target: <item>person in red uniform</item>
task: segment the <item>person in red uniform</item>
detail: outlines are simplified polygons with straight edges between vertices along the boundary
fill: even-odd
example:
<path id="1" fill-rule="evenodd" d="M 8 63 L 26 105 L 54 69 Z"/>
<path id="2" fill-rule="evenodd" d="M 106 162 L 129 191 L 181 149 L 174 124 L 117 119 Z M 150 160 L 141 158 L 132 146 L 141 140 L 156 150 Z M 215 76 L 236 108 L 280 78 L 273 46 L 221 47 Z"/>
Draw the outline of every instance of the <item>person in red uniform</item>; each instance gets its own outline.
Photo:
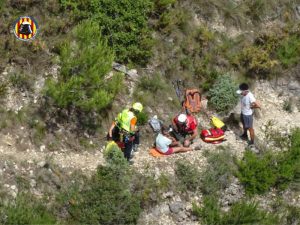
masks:
<path id="1" fill-rule="evenodd" d="M 182 114 L 178 114 L 172 121 L 172 129 L 173 127 L 172 135 L 176 140 L 180 141 L 183 146 L 185 147 L 189 147 L 190 145 L 197 136 L 198 134 L 197 125 L 198 125 L 197 121 L 195 117 L 191 115 Z"/>

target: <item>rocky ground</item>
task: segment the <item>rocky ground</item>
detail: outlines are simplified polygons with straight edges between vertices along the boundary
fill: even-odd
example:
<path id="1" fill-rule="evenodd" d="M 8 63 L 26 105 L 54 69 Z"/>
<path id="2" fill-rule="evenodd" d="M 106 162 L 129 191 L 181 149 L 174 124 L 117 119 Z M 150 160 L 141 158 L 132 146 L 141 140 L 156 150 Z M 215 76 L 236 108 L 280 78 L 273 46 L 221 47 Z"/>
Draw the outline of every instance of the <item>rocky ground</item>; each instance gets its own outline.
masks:
<path id="1" fill-rule="evenodd" d="M 91 150 L 83 152 L 75 152 L 68 149 L 57 149 L 51 152 L 44 144 L 37 148 L 28 142 L 25 150 L 19 150 L 15 133 L 0 132 L 0 180 L 4 187 L 3 191 L 15 196 L 17 195 L 19 182 L 17 178 L 25 174 L 28 178 L 28 183 L 35 194 L 39 195 L 37 184 L 37 177 L 49 177 L 44 179 L 48 180 L 54 185 L 61 185 L 62 180 L 54 166 L 70 173 L 76 170 L 80 170 L 87 174 L 94 172 L 98 165 L 104 163 L 103 152 L 104 146 Z M 276 82 L 260 81 L 256 82 L 253 92 L 258 101 L 261 103 L 262 109 L 257 115 L 255 121 L 255 130 L 259 144 L 265 139 L 265 134 L 269 121 L 273 121 L 273 127 L 283 134 L 288 134 L 291 128 L 300 126 L 299 98 L 300 94 L 300 86 L 297 80 L 282 79 Z M 167 156 L 158 158 L 154 158 L 147 153 L 152 144 L 152 140 L 143 140 L 139 150 L 134 156 L 134 161 L 133 168 L 144 173 L 150 173 L 157 177 L 162 173 L 174 175 L 174 167 L 176 160 L 187 160 L 197 165 L 200 170 L 205 169 L 206 163 L 206 158 L 203 154 L 204 150 L 211 151 L 217 151 L 218 146 L 228 146 L 232 154 L 241 157 L 247 146 L 246 141 L 241 141 L 238 137 L 238 129 L 232 129 L 226 132 L 226 141 L 218 145 L 208 144 L 198 139 L 194 145 L 201 145 L 201 150 Z M 186 201 L 171 191 L 165 194 L 163 203 L 142 214 L 139 224 L 196 224 L 191 213 L 191 200 L 201 201 L 201 196 L 195 196 L 191 195 L 190 201 Z M 232 201 L 232 198 L 237 199 L 241 198 L 243 191 L 237 181 L 234 181 L 225 192 L 223 200 L 225 205 Z M 208 119 L 202 114 L 199 114 L 198 120 L 202 127 L 210 127 Z M 300 205 L 300 196 L 291 196 L 296 205 Z M 284 106 L 288 101 L 291 102 L 290 112 L 285 111 Z M 233 113 L 239 114 L 239 105 Z M 43 175 L 39 174 L 41 170 L 48 171 Z M 257 146 L 256 150 L 260 150 L 261 146 Z"/>

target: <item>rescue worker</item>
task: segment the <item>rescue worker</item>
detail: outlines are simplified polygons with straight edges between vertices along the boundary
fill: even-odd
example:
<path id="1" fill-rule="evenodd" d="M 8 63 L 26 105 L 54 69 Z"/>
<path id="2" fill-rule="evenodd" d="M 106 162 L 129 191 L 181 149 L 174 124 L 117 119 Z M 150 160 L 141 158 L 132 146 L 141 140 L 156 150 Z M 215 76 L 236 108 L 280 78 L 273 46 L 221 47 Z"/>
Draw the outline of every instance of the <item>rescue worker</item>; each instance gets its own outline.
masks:
<path id="1" fill-rule="evenodd" d="M 129 161 L 131 157 L 131 152 L 133 148 L 134 145 L 138 145 L 139 143 L 139 139 L 138 130 L 136 129 L 137 119 L 137 114 L 141 112 L 143 110 L 143 106 L 141 103 L 137 102 L 135 103 L 134 103 L 130 109 L 125 109 L 120 113 L 118 115 L 114 122 L 112 124 L 109 130 L 108 135 L 108 139 L 117 142 L 122 142 L 124 145 L 124 157 Z"/>
<path id="2" fill-rule="evenodd" d="M 191 143 L 192 145 L 193 140 L 197 137 L 198 133 L 197 126 L 197 121 L 195 117 L 190 114 L 187 115 L 182 113 L 173 118 L 172 122 L 172 126 L 173 130 L 171 134 L 179 141 L 183 144 L 183 147 L 189 147 Z"/>

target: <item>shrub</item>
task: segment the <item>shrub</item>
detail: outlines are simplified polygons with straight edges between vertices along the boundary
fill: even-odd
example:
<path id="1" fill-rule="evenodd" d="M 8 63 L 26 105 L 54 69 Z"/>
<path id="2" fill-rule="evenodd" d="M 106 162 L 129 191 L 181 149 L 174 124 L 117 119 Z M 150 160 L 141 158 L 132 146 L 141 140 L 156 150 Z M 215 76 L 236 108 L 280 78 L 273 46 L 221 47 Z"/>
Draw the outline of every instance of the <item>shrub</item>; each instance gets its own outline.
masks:
<path id="1" fill-rule="evenodd" d="M 272 153 L 268 153 L 260 157 L 249 151 L 246 151 L 244 155 L 244 160 L 239 161 L 238 165 L 239 169 L 238 176 L 241 182 L 245 187 L 246 193 L 251 194 L 259 193 L 260 194 L 265 192 L 270 189 L 270 187 L 274 186 L 276 182 L 276 170 L 274 166 L 275 161 Z"/>
<path id="2" fill-rule="evenodd" d="M 98 23 L 100 29 L 94 31 L 98 34 L 101 30 L 102 35 L 108 39 L 110 46 L 114 49 L 118 61 L 127 63 L 132 62 L 141 64 L 145 64 L 151 56 L 151 50 L 153 43 L 149 26 L 148 25 L 148 18 L 153 7 L 152 1 L 148 0 L 124 0 L 121 4 L 119 0 L 112 0 L 110 1 L 102 0 L 82 1 L 68 0 L 61 0 L 61 5 L 66 9 L 70 9 L 74 13 L 77 20 L 84 18 L 90 19 Z"/>
<path id="3" fill-rule="evenodd" d="M 291 147 L 287 151 L 283 151 L 278 153 L 267 152 L 260 156 L 258 156 L 253 153 L 249 151 L 245 152 L 244 159 L 237 162 L 239 169 L 237 174 L 239 179 L 244 185 L 247 193 L 251 195 L 256 193 L 260 194 L 265 192 L 271 188 L 269 187 L 277 187 L 281 189 L 284 189 L 291 183 L 297 186 L 297 181 L 299 184 L 300 176 L 300 135 L 300 130 L 299 128 L 292 132 L 291 141 Z"/>
<path id="4" fill-rule="evenodd" d="M 271 225 L 280 224 L 278 216 L 274 214 L 274 215 L 258 208 L 258 204 L 254 202 L 252 202 L 248 203 L 244 201 L 243 201 L 235 203 L 230 209 L 229 212 L 224 215 L 222 220 L 222 224 L 234 225 L 247 224 Z"/>
<path id="5" fill-rule="evenodd" d="M 292 112 L 292 102 L 290 99 L 285 101 L 284 100 L 283 109 L 284 110 L 290 113 Z"/>
<path id="6" fill-rule="evenodd" d="M 276 60 L 272 60 L 269 52 L 263 48 L 258 46 L 251 46 L 244 48 L 240 54 L 238 56 L 238 60 L 241 66 L 245 67 L 249 76 L 254 76 L 258 75 L 262 77 L 266 77 L 278 63 Z"/>
<path id="7" fill-rule="evenodd" d="M 19 193 L 14 201 L 9 202 L 0 204 L 0 220 L 1 224 L 14 224 L 18 225 L 25 224 L 55 224 L 56 220 L 54 216 L 48 211 L 46 207 L 41 204 L 41 202 L 35 199 L 34 196 L 24 193 Z"/>
<path id="8" fill-rule="evenodd" d="M 148 121 L 149 117 L 147 113 L 143 111 L 141 113 L 140 111 L 137 115 L 137 124 L 140 125 L 146 125 Z"/>
<path id="9" fill-rule="evenodd" d="M 105 75 L 111 70 L 113 58 L 113 53 L 108 47 L 106 42 L 101 37 L 97 31 L 101 28 L 96 23 L 88 21 L 84 21 L 77 26 L 72 33 L 71 37 L 73 38 L 74 42 L 68 42 L 61 48 L 61 73 L 58 81 L 48 80 L 46 87 L 45 94 L 51 97 L 59 107 L 66 108 L 74 106 L 84 111 L 91 111 L 95 110 L 100 111 L 110 105 L 122 82 L 122 76 L 119 74 L 114 75 L 110 80 L 105 79 Z"/>
<path id="10" fill-rule="evenodd" d="M 193 214 L 197 216 L 199 218 L 201 218 L 201 222 L 203 222 L 203 224 L 210 225 L 217 225 L 222 224 L 222 216 L 220 207 L 218 203 L 218 199 L 214 196 L 205 196 L 203 202 L 203 206 L 202 208 L 198 207 L 194 202 L 193 206 L 192 211 L 193 209 Z"/>
<path id="11" fill-rule="evenodd" d="M 222 212 L 218 203 L 218 199 L 213 196 L 206 196 L 204 199 L 204 204 L 202 208 L 199 207 L 195 204 L 193 204 L 193 212 L 196 216 L 200 218 L 203 224 L 212 225 L 233 225 L 250 224 L 271 225 L 275 224 L 279 224 L 279 220 L 278 217 L 258 208 L 258 204 L 253 202 L 248 203 L 245 201 L 241 201 L 233 204 L 228 212 Z"/>
<path id="12" fill-rule="evenodd" d="M 89 181 L 85 185 L 82 190 L 75 195 L 74 204 L 71 205 L 69 211 L 72 219 L 76 222 L 87 224 L 135 224 L 141 210 L 139 197 L 135 195 L 131 192 L 131 173 L 127 162 L 119 148 L 114 143 L 107 146 L 105 153 L 105 157 L 108 163 L 108 166 L 99 166 L 95 175 L 93 175 Z"/>
<path id="13" fill-rule="evenodd" d="M 211 153 L 208 157 L 207 162 L 208 160 L 208 165 L 204 172 L 203 172 L 200 185 L 202 190 L 204 194 L 209 194 L 214 195 L 218 194 L 218 191 L 220 191 L 228 187 L 232 179 L 234 173 L 236 169 L 236 167 L 233 161 L 233 158 L 229 152 L 228 149 L 223 149 L 219 152 Z"/>
<path id="14" fill-rule="evenodd" d="M 284 67 L 288 67 L 294 65 L 299 62 L 300 58 L 300 37 L 296 36 L 297 35 L 293 35 L 288 38 L 287 38 L 283 41 L 282 42 L 277 50 L 277 56 L 279 60 L 283 65 Z"/>
<path id="15" fill-rule="evenodd" d="M 193 165 L 186 161 L 177 161 L 176 164 L 175 174 L 179 181 L 179 185 L 180 185 L 182 190 L 186 190 L 195 191 L 199 188 L 200 184 L 201 174 L 199 170 L 197 169 L 195 165 Z"/>
<path id="16" fill-rule="evenodd" d="M 238 100 L 238 96 L 236 94 L 236 85 L 228 74 L 223 76 L 218 76 L 217 81 L 209 91 L 208 95 L 209 99 L 209 105 L 214 108 L 218 112 L 227 112 L 233 108 L 236 104 Z"/>

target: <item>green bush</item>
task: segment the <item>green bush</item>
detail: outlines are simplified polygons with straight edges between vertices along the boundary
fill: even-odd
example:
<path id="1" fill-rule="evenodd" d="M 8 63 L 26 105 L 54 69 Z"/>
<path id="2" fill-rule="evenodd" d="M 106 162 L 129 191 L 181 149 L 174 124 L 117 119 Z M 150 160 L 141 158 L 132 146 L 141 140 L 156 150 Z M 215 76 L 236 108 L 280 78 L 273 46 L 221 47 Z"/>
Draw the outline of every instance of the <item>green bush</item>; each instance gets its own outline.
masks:
<path id="1" fill-rule="evenodd" d="M 127 162 L 119 148 L 115 145 L 109 145 L 105 151 L 105 157 L 108 163 L 108 166 L 99 166 L 97 171 L 79 192 L 75 194 L 74 203 L 70 206 L 69 211 L 72 220 L 77 223 L 86 224 L 135 224 L 141 211 L 139 197 L 131 192 L 131 173 Z"/>
<path id="2" fill-rule="evenodd" d="M 77 21 L 83 18 L 88 18 L 98 23 L 101 29 L 95 30 L 96 35 L 101 31 L 102 35 L 108 39 L 108 43 L 114 50 L 118 61 L 127 63 L 132 62 L 141 64 L 145 64 L 152 54 L 151 50 L 153 42 L 150 29 L 147 22 L 154 4 L 149 0 L 125 0 L 121 2 L 118 0 L 109 0 L 111 1 L 103 0 L 80 1 L 70 0 L 61 0 L 61 5 L 66 9 L 71 9 Z"/>
<path id="3" fill-rule="evenodd" d="M 193 204 L 193 212 L 196 216 L 200 218 L 202 223 L 208 225 L 236 225 L 251 224 L 268 225 L 272 225 L 279 224 L 279 220 L 278 216 L 270 214 L 263 210 L 259 210 L 257 203 L 252 202 L 248 203 L 245 201 L 241 201 L 233 204 L 228 212 L 222 212 L 219 205 L 218 200 L 215 196 L 206 196 L 204 199 L 204 204 L 202 208 L 199 207 L 195 204 Z"/>
<path id="4" fill-rule="evenodd" d="M 175 172 L 177 179 L 178 177 L 179 184 L 182 190 L 186 190 L 195 191 L 199 188 L 201 180 L 201 174 L 199 170 L 197 169 L 195 165 L 193 165 L 186 161 L 177 161 L 176 163 L 176 167 Z"/>
<path id="5" fill-rule="evenodd" d="M 264 193 L 272 187 L 277 187 L 281 189 L 285 189 L 291 183 L 297 186 L 300 180 L 300 130 L 299 128 L 292 132 L 291 139 L 291 147 L 287 151 L 279 152 L 280 153 L 267 152 L 260 156 L 258 156 L 251 152 L 247 151 L 245 152 L 244 159 L 237 162 L 239 169 L 237 174 L 239 179 L 244 185 L 247 193 L 251 195 Z"/>
<path id="6" fill-rule="evenodd" d="M 146 125 L 148 121 L 149 117 L 147 113 L 144 111 L 140 112 L 137 114 L 137 125 Z"/>
<path id="7" fill-rule="evenodd" d="M 222 213 L 220 207 L 218 203 L 218 199 L 214 196 L 205 196 L 203 202 L 203 206 L 202 208 L 198 207 L 194 202 L 193 206 L 192 211 L 193 209 L 193 214 L 200 218 L 202 223 L 208 225 L 217 225 L 222 224 Z"/>
<path id="8" fill-rule="evenodd" d="M 64 44 L 61 50 L 61 72 L 58 81 L 51 80 L 47 80 L 45 94 L 53 99 L 56 105 L 63 108 L 74 106 L 84 111 L 100 111 L 109 106 L 120 87 L 122 83 L 122 77 L 119 73 L 108 79 L 104 79 L 112 67 L 113 55 L 112 50 L 108 48 L 107 44 L 101 37 L 97 31 L 101 28 L 96 23 L 89 21 L 84 21 L 75 28 L 72 33 L 69 41 Z"/>
<path id="9" fill-rule="evenodd" d="M 56 219 L 45 206 L 40 203 L 35 197 L 25 193 L 19 193 L 15 200 L 7 203 L 1 202 L 0 207 L 0 223 L 4 225 L 15 224 L 15 225 L 32 224 L 43 224 L 47 225 L 56 223 Z"/>
<path id="10" fill-rule="evenodd" d="M 283 65 L 284 67 L 288 67 L 294 65 L 299 62 L 300 58 L 300 37 L 296 36 L 297 35 L 293 35 L 288 38 L 287 38 L 282 42 L 277 50 L 277 56 L 279 60 Z"/>
<path id="11" fill-rule="evenodd" d="M 208 94 L 209 100 L 208 102 L 210 106 L 214 108 L 217 112 L 227 112 L 233 108 L 237 103 L 238 99 L 238 97 L 236 93 L 236 85 L 228 74 L 223 76 L 218 77 L 216 82 L 213 86 L 212 89 L 210 89 Z"/>
<path id="12" fill-rule="evenodd" d="M 274 165 L 275 161 L 274 157 L 272 153 L 268 153 L 260 157 L 249 151 L 246 151 L 244 155 L 244 160 L 239 161 L 238 165 L 239 169 L 238 176 L 241 182 L 245 187 L 246 193 L 251 194 L 259 193 L 260 194 L 268 191 L 271 187 L 275 185 L 276 181 L 276 170 Z"/>
<path id="13" fill-rule="evenodd" d="M 203 193 L 206 194 L 217 195 L 219 191 L 221 191 L 227 187 L 228 187 L 232 180 L 234 172 L 235 174 L 236 168 L 236 167 L 234 163 L 233 158 L 228 150 L 230 149 L 224 149 L 219 152 L 215 152 L 210 154 L 208 157 L 207 162 L 208 160 L 208 165 L 202 175 L 201 182 L 200 186 Z"/>

